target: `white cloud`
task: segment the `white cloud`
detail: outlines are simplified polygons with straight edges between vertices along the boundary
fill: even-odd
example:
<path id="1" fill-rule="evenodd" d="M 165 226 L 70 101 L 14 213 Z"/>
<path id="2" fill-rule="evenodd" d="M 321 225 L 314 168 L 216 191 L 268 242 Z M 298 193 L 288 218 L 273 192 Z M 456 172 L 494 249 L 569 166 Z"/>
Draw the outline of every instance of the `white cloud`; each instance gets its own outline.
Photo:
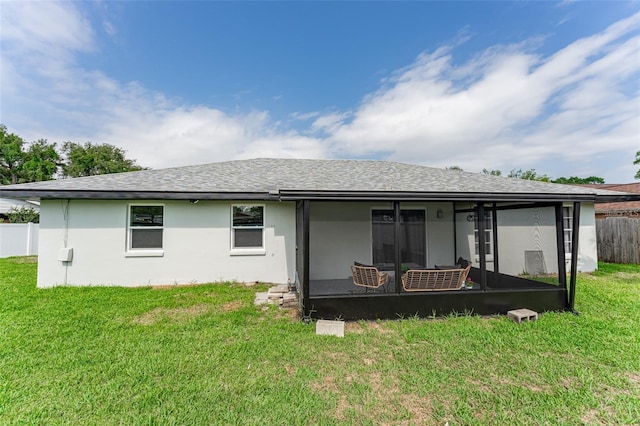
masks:
<path id="1" fill-rule="evenodd" d="M 336 127 L 330 138 L 334 152 L 351 156 L 383 155 L 396 160 L 443 166 L 457 164 L 466 169 L 532 167 L 546 159 L 558 157 L 568 161 L 577 161 L 615 150 L 627 153 L 640 146 L 640 99 L 637 88 L 630 93 L 629 86 L 640 73 L 640 43 L 636 35 L 640 22 L 640 13 L 612 25 L 603 32 L 577 41 L 547 58 L 531 53 L 526 45 L 493 47 L 464 64 L 454 66 L 453 49 L 444 47 L 431 54 L 423 54 L 411 65 L 384 83 L 383 88 L 365 99 L 353 115 L 353 120 Z M 554 170 L 555 177 L 562 175 L 563 170 Z"/>
<path id="2" fill-rule="evenodd" d="M 61 2 L 3 1 L 0 22 L 2 26 L 2 40 L 18 48 L 23 52 L 52 57 L 62 54 L 69 60 L 69 54 L 75 51 L 85 51 L 94 49 L 94 33 L 88 21 L 80 13 L 73 3 Z"/>
<path id="3" fill-rule="evenodd" d="M 439 166 L 459 165 L 467 170 L 531 168 L 556 176 L 572 174 L 561 164 L 573 164 L 569 170 L 594 170 L 588 174 L 606 176 L 612 166 L 598 163 L 597 159 L 618 152 L 626 157 L 619 164 L 630 163 L 640 143 L 640 94 L 636 84 L 640 68 L 639 13 L 589 37 L 578 40 L 547 58 L 535 52 L 545 40 L 536 36 L 519 44 L 492 47 L 461 64 L 454 59 L 461 40 L 420 55 L 415 62 L 393 73 L 353 111 L 290 113 L 289 120 L 309 126 L 296 131 L 273 121 L 267 111 L 229 113 L 203 105 L 193 105 L 167 98 L 163 93 L 150 91 L 138 83 L 117 81 L 100 71 L 81 68 L 75 61 L 77 53 L 97 51 L 94 31 L 75 3 L 2 2 L 2 117 L 6 125 L 29 140 L 45 137 L 59 142 L 66 140 L 103 142 L 122 147 L 142 164 L 155 168 L 261 156 L 288 157 L 343 157 L 382 158 Z M 119 33 L 112 21 L 103 21 L 104 28 L 110 35 Z"/>

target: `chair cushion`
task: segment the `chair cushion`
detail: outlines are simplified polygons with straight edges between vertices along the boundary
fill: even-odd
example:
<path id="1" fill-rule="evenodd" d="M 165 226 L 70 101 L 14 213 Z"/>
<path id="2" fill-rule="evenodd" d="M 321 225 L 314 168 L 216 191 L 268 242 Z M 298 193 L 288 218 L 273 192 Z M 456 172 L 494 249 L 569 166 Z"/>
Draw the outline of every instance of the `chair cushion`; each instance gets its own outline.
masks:
<path id="1" fill-rule="evenodd" d="M 354 266 L 365 267 L 374 267 L 373 265 L 365 264 L 355 261 L 354 262 Z"/>

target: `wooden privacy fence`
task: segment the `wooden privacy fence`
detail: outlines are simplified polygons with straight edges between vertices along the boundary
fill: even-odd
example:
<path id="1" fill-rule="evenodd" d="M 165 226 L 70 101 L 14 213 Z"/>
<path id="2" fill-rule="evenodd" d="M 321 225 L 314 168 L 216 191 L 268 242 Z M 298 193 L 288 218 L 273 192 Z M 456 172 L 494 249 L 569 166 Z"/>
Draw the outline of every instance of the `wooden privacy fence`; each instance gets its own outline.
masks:
<path id="1" fill-rule="evenodd" d="M 596 227 L 598 254 L 598 260 L 605 262 L 627 264 L 640 264 L 640 218 L 616 217 L 606 217 L 608 218 L 596 220 Z"/>

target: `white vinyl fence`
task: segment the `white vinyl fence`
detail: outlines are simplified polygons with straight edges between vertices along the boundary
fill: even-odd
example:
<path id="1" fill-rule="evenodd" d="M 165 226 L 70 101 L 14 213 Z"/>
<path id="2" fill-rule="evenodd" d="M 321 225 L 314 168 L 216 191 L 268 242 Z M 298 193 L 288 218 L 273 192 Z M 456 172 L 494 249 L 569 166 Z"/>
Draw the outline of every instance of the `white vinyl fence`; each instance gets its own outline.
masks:
<path id="1" fill-rule="evenodd" d="M 0 258 L 13 256 L 38 255 L 38 246 L 39 224 L 29 223 L 10 224 L 6 223 L 0 223 Z"/>

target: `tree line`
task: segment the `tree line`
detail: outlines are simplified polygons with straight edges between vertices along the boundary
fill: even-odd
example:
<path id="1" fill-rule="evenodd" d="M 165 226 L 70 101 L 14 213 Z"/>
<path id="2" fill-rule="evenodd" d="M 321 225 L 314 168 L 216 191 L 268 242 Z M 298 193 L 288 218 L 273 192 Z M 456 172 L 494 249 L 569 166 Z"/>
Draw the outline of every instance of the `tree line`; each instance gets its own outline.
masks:
<path id="1" fill-rule="evenodd" d="M 553 178 L 545 174 L 540 174 L 534 169 L 522 170 L 524 169 L 512 169 L 506 176 L 511 178 L 515 178 L 562 184 L 603 184 L 606 182 L 603 178 L 596 176 L 592 176 L 581 178 L 576 176 Z M 483 169 L 482 173 L 487 175 L 498 176 L 503 176 L 502 170 L 493 170 Z M 635 156 L 634 165 L 640 165 L 640 151 L 637 151 Z M 454 170 L 463 171 L 463 169 L 458 166 L 447 167 L 448 170 Z M 640 168 L 635 175 L 635 179 L 640 179 Z"/>
<path id="2" fill-rule="evenodd" d="M 513 169 L 506 175 L 506 177 L 555 183 L 564 184 L 605 184 L 604 178 L 593 176 L 582 178 L 574 176 L 568 177 L 562 177 L 554 179 L 545 174 L 540 174 L 534 169 L 522 170 L 524 169 Z M 502 170 L 493 170 L 483 169 L 482 174 L 494 176 L 503 176 Z M 463 169 L 458 166 L 447 167 L 448 170 L 454 170 L 463 171 Z"/>
<path id="3" fill-rule="evenodd" d="M 29 142 L 14 133 L 8 133 L 6 125 L 0 124 L 0 184 L 13 184 L 51 180 L 57 177 L 77 177 L 142 170 L 146 168 L 138 165 L 135 160 L 127 158 L 123 149 L 109 144 L 95 144 L 89 141 L 83 144 L 70 141 L 65 141 L 59 149 L 55 142 L 49 142 L 45 139 Z"/>

